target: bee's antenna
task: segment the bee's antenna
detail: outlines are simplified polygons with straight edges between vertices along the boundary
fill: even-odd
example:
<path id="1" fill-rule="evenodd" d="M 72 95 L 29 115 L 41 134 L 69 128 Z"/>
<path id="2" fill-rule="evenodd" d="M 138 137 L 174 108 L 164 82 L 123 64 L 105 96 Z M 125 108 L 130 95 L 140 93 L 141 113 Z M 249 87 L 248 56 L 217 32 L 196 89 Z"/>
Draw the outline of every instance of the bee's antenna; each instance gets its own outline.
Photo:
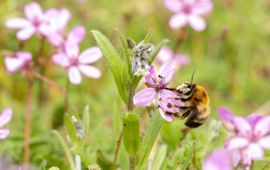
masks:
<path id="1" fill-rule="evenodd" d="M 196 69 L 195 67 L 194 69 L 191 77 L 190 84 L 194 83 L 193 82 L 194 76 Z"/>

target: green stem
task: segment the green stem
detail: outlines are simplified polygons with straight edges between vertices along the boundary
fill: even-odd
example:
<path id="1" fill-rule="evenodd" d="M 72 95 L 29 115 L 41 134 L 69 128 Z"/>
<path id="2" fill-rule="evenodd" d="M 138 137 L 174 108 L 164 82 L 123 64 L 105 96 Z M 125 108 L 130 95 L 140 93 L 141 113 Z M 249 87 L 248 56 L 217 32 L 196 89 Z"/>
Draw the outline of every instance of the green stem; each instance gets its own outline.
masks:
<path id="1" fill-rule="evenodd" d="M 135 170 L 136 168 L 136 157 L 134 156 L 129 156 L 129 169 L 131 170 Z"/>
<path id="2" fill-rule="evenodd" d="M 133 105 L 134 107 L 133 102 L 133 98 L 135 90 L 132 86 L 129 90 L 128 100 L 128 104 L 127 107 L 128 111 L 132 111 L 133 109 Z"/>
<path id="3" fill-rule="evenodd" d="M 121 131 L 121 132 L 117 141 L 117 143 L 114 155 L 114 167 L 116 167 L 118 156 L 120 150 L 121 142 L 122 144 L 123 132 L 123 127 Z"/>
<path id="4" fill-rule="evenodd" d="M 66 85 L 65 91 L 64 102 L 64 113 L 65 115 L 68 111 L 69 107 L 69 93 L 70 83 L 68 78 L 67 76 Z"/>

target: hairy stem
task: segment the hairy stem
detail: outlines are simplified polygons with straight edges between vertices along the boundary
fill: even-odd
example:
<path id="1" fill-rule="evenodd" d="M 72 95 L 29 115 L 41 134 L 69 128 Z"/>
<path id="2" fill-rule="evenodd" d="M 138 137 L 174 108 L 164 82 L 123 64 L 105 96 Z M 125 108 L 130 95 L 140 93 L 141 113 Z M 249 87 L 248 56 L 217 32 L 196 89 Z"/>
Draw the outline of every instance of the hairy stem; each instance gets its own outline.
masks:
<path id="1" fill-rule="evenodd" d="M 70 83 L 68 78 L 67 77 L 66 84 L 65 92 L 64 101 L 64 113 L 65 115 L 68 111 L 69 107 L 69 91 Z"/>
<path id="2" fill-rule="evenodd" d="M 31 127 L 31 118 L 32 104 L 33 86 L 33 80 L 31 76 L 28 80 L 28 91 L 26 105 L 25 121 L 24 134 L 24 148 L 23 161 L 24 165 L 23 169 L 26 170 L 30 169 L 29 168 L 30 149 L 30 145 Z"/>
<path id="3" fill-rule="evenodd" d="M 122 143 L 123 133 L 123 127 L 121 131 L 121 132 L 117 141 L 117 143 L 114 155 L 114 160 L 113 164 L 114 162 L 114 167 L 118 166 L 117 165 L 117 161 L 120 149 L 121 143 Z"/>
<path id="4" fill-rule="evenodd" d="M 44 69 L 46 69 L 45 64 L 46 66 L 46 60 L 45 60 L 43 55 L 44 55 L 45 44 L 45 40 L 42 36 L 41 38 L 40 45 L 37 55 L 37 59 L 36 63 L 39 68 L 39 71 L 41 75 L 44 75 L 46 70 Z M 46 93 L 43 82 L 41 81 L 39 81 L 38 84 L 38 101 L 39 107 L 40 105 L 41 107 L 44 102 L 45 97 L 46 99 Z"/>

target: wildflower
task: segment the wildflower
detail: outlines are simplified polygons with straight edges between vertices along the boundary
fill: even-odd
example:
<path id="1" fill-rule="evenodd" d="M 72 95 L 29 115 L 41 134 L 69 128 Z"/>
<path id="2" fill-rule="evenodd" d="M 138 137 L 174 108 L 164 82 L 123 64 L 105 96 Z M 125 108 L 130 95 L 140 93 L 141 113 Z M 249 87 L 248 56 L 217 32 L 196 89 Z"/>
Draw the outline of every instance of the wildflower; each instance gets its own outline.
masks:
<path id="1" fill-rule="evenodd" d="M 208 14 L 212 9 L 212 4 L 211 0 L 164 0 L 164 3 L 169 10 L 175 14 L 170 18 L 169 24 L 172 29 L 178 29 L 184 27 L 185 25 L 189 25 L 196 31 L 203 31 L 206 27 L 206 23 L 202 16 Z"/>
<path id="2" fill-rule="evenodd" d="M 246 167 L 250 167 L 253 161 L 261 159 L 264 155 L 264 149 L 270 150 L 270 138 L 269 134 L 270 130 L 270 116 L 263 116 L 256 114 L 252 114 L 246 117 L 247 118 L 237 116 L 233 116 L 233 114 L 227 110 L 223 109 L 218 109 L 219 113 L 223 116 L 222 121 L 226 124 L 230 123 L 230 127 L 234 127 L 228 131 L 232 133 L 232 137 L 229 138 L 225 144 L 225 149 L 233 153 L 234 157 L 239 157 L 238 162 L 235 163 L 235 165 Z"/>
<path id="3" fill-rule="evenodd" d="M 228 151 L 222 148 L 216 150 L 207 157 L 203 164 L 202 170 L 232 170 L 231 160 L 231 156 Z"/>
<path id="4" fill-rule="evenodd" d="M 48 36 L 50 33 L 55 32 L 61 31 L 65 26 L 67 22 L 70 18 L 70 14 L 68 10 L 62 9 L 64 10 L 51 9 L 43 13 L 42 9 L 38 3 L 34 2 L 27 4 L 24 8 L 24 13 L 27 19 L 23 18 L 14 18 L 7 21 L 6 24 L 7 27 L 13 29 L 18 29 L 17 36 L 18 39 L 23 41 L 29 39 L 34 33 L 39 34 L 43 36 Z"/>
<path id="5" fill-rule="evenodd" d="M 17 52 L 14 54 L 10 56 L 6 56 L 4 61 L 5 63 L 5 65 L 9 73 L 13 73 L 18 71 L 26 67 L 31 60 L 32 58 L 32 54 L 28 52 L 26 52 L 20 51 L 22 52 Z"/>
<path id="6" fill-rule="evenodd" d="M 6 138 L 9 135 L 10 131 L 9 129 L 5 128 L 5 125 L 11 120 L 12 116 L 12 110 L 10 108 L 6 108 L 2 113 L 0 116 L 0 138 L 1 140 Z"/>
<path id="7" fill-rule="evenodd" d="M 173 106 L 180 106 L 180 104 L 178 100 L 175 99 L 179 98 L 176 94 L 171 91 L 166 89 L 167 85 L 171 80 L 174 74 L 175 70 L 174 66 L 170 63 L 166 63 L 161 66 L 161 67 L 157 76 L 154 69 L 151 65 L 149 72 L 145 78 L 147 88 L 144 89 L 140 91 L 136 94 L 135 95 L 133 99 L 135 105 L 140 106 L 148 106 L 152 103 L 157 107 L 159 107 L 160 113 L 163 118 L 168 121 L 172 121 L 173 119 L 173 114 L 177 114 L 180 110 L 178 108 Z"/>
<path id="8" fill-rule="evenodd" d="M 57 64 L 61 66 L 68 71 L 68 76 L 71 83 L 76 84 L 80 84 L 82 79 L 81 73 L 88 77 L 95 78 L 99 78 L 101 74 L 99 70 L 96 67 L 89 65 L 100 59 L 102 57 L 102 53 L 98 47 L 92 47 L 87 49 L 81 53 L 79 53 L 79 48 L 77 45 L 71 44 L 66 44 L 64 48 L 66 50 L 59 52 L 53 56 L 53 61 Z"/>
<path id="9" fill-rule="evenodd" d="M 184 65 L 185 65 L 189 64 L 190 60 L 188 56 L 180 54 L 175 53 L 167 46 L 163 46 L 160 51 L 156 58 L 158 62 L 163 64 L 164 63 L 170 61 L 174 64 L 176 68 L 178 68 Z"/>
<path id="10" fill-rule="evenodd" d="M 76 26 L 70 31 L 66 37 L 63 37 L 62 33 L 56 32 L 49 34 L 47 38 L 48 38 L 49 42 L 53 45 L 57 47 L 64 47 L 66 43 L 67 44 L 70 44 L 79 45 L 79 43 L 83 40 L 85 35 L 85 31 L 84 27 L 80 26 Z"/>

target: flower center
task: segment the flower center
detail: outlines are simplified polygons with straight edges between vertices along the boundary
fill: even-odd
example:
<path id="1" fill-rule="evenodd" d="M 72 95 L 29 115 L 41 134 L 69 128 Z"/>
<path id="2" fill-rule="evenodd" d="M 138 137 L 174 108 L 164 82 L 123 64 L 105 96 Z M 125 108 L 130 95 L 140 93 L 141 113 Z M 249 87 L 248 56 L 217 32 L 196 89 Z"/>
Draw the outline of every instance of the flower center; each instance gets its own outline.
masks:
<path id="1" fill-rule="evenodd" d="M 183 8 L 183 12 L 187 14 L 190 14 L 192 11 L 192 6 L 190 5 L 185 5 Z"/>

